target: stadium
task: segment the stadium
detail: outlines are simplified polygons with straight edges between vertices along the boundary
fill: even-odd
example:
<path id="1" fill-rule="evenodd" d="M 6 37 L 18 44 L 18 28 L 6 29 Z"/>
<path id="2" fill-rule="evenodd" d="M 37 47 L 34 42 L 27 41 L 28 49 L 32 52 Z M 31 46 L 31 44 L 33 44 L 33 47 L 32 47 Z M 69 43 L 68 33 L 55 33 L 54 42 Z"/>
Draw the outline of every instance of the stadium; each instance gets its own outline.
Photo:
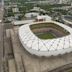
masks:
<path id="1" fill-rule="evenodd" d="M 47 56 L 45 57 L 54 56 L 61 55 L 72 52 L 72 28 L 69 27 L 61 23 L 54 21 L 50 20 L 46 21 L 48 20 L 44 21 L 39 21 L 35 22 L 37 21 L 21 26 L 19 29 L 19 38 L 23 46 L 27 51 L 33 55 L 42 56 Z"/>

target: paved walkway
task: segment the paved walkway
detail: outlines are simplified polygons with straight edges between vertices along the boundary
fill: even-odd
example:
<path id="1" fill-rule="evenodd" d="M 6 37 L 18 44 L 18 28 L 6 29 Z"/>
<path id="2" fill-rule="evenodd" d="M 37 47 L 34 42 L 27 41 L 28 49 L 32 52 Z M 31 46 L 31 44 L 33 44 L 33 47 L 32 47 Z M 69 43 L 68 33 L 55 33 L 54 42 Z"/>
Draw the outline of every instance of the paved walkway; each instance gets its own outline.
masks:
<path id="1" fill-rule="evenodd" d="M 11 32 L 11 36 L 13 40 L 12 41 L 14 46 L 13 47 L 15 58 L 15 60 L 18 68 L 19 70 L 21 65 L 22 69 L 24 67 L 25 72 L 47 72 L 58 67 L 71 63 L 72 63 L 72 53 L 67 54 L 60 56 L 62 55 L 54 57 L 53 56 L 48 58 L 44 57 L 41 57 L 41 58 L 30 54 L 24 49 L 19 40 L 18 35 L 18 34 L 17 30 L 18 32 L 17 28 L 14 28 Z"/>
<path id="2" fill-rule="evenodd" d="M 0 23 L 0 72 L 3 72 L 2 64 L 3 54 L 3 25 L 4 24 Z M 0 8 L 0 21 L 2 18 L 2 12 Z"/>
<path id="3" fill-rule="evenodd" d="M 3 53 L 3 26 L 0 22 L 0 72 L 2 72 L 2 65 Z"/>

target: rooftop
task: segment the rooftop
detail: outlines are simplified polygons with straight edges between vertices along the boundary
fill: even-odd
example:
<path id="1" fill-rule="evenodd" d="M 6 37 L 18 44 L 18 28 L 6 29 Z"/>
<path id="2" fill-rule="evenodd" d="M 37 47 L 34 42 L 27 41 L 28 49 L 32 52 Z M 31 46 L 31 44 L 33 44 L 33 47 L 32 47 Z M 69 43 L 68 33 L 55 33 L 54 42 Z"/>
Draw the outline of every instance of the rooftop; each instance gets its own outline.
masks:
<path id="1" fill-rule="evenodd" d="M 54 23 L 62 27 L 68 31 L 70 32 L 70 34 L 66 36 L 59 38 L 53 39 L 43 40 L 34 35 L 32 31 L 30 29 L 29 25 L 35 24 L 37 23 L 29 23 L 31 24 L 23 25 L 24 26 L 20 27 L 19 32 L 19 37 L 22 44 L 25 48 L 26 50 L 32 54 L 34 54 L 40 56 L 49 56 L 54 55 L 55 56 L 61 54 L 68 53 L 66 52 L 71 52 L 72 50 L 71 46 L 72 48 L 72 29 L 69 27 L 65 25 L 54 21 L 50 21 L 52 23 Z M 49 21 L 45 21 L 48 22 L 49 22 Z M 45 23 L 44 21 L 43 23 Z"/>

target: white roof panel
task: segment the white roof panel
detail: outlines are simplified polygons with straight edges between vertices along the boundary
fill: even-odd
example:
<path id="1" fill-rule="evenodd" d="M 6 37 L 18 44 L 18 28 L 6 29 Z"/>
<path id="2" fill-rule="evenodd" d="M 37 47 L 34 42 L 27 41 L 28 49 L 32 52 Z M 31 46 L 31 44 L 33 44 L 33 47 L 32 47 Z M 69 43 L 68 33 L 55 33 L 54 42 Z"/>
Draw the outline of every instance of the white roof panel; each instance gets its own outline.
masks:
<path id="1" fill-rule="evenodd" d="M 47 55 L 45 53 L 47 53 L 49 57 L 50 55 L 58 55 L 58 54 L 63 54 L 68 51 L 69 52 L 68 50 L 65 50 L 65 49 L 68 49 L 69 47 L 72 47 L 72 28 L 69 27 L 65 25 L 54 21 L 51 21 L 53 23 L 57 24 L 58 25 L 64 28 L 65 29 L 70 32 L 70 35 L 64 36 L 60 38 L 55 38 L 55 39 L 48 39 L 48 40 L 40 39 L 36 35 L 34 35 L 34 33 L 31 31 L 31 29 L 29 28 L 29 25 L 35 24 L 34 23 L 31 23 L 27 25 L 23 25 L 22 27 L 20 27 L 20 29 L 19 29 L 19 34 L 22 44 L 25 44 L 23 46 L 26 45 L 28 48 L 30 48 L 35 51 L 36 50 L 36 52 L 33 52 L 37 55 L 39 54 L 40 55 L 42 54 L 42 55 Z M 38 50 L 38 54 L 36 54 Z M 32 53 L 33 51 L 29 52 Z M 65 50 L 64 52 L 63 50 Z M 41 54 L 39 52 L 41 52 Z M 36 24 L 36 22 L 35 23 Z M 44 52 L 45 51 L 45 53 Z M 54 51 L 56 51 L 54 52 Z M 48 21 L 49 22 L 49 21 Z M 38 23 L 38 22 L 37 23 Z M 39 22 L 40 23 L 40 22 Z M 43 23 L 43 22 L 42 22 Z M 62 51 L 61 50 L 62 50 Z M 43 53 L 42 52 L 43 52 Z"/>

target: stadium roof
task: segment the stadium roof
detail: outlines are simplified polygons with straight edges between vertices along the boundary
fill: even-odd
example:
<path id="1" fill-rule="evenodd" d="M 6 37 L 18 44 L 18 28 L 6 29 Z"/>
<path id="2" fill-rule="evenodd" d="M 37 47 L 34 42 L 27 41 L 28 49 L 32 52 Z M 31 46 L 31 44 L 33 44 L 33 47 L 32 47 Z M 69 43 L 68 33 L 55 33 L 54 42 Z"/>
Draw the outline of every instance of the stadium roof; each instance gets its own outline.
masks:
<path id="1" fill-rule="evenodd" d="M 31 31 L 29 26 L 33 24 L 36 24 L 36 22 L 34 23 L 29 23 L 31 24 L 24 25 L 19 28 L 19 37 L 22 44 L 26 50 L 32 54 L 34 54 L 38 56 L 52 56 L 50 55 L 56 56 L 56 55 L 68 53 L 72 51 L 72 28 L 69 27 L 65 25 L 54 21 L 50 21 L 52 23 L 56 24 L 62 27 L 68 31 L 70 32 L 70 34 L 66 36 L 58 38 L 43 40 L 45 39 L 41 39 L 36 36 L 35 35 L 32 31 Z M 45 21 L 48 23 L 49 21 Z M 37 23 L 41 23 L 39 22 L 37 22 Z"/>

